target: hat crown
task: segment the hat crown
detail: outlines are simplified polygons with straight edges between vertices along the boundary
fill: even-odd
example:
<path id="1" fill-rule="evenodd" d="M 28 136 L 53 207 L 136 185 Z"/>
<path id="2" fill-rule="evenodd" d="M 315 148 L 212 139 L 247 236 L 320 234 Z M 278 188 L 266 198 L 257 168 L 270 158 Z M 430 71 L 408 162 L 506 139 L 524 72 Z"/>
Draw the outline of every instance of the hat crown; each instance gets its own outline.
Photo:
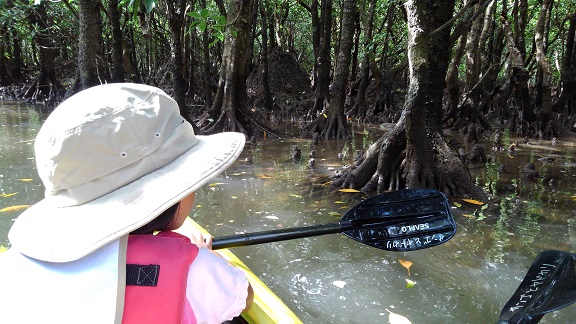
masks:
<path id="1" fill-rule="evenodd" d="M 180 116 L 177 103 L 162 91 L 145 85 L 123 84 L 107 84 L 85 90 L 71 97 L 58 106 L 45 122 L 37 136 L 35 144 L 36 161 L 39 174 L 46 188 L 46 196 L 67 197 L 69 201 L 62 204 L 69 205 L 80 204 L 99 197 L 171 161 L 189 148 L 168 151 L 171 156 L 164 156 L 161 162 L 150 160 L 148 164 L 161 164 L 129 171 L 128 167 L 148 158 L 164 144 L 185 120 Z M 128 169 L 122 175 L 98 188 L 97 181 L 124 169 Z M 91 190 L 74 190 L 92 182 Z"/>

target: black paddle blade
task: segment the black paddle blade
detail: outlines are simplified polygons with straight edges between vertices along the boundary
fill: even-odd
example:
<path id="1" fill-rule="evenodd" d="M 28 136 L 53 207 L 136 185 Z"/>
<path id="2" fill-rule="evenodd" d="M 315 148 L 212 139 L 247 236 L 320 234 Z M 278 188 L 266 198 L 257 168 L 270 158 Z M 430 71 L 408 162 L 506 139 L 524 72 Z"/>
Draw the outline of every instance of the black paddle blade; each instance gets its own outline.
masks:
<path id="1" fill-rule="evenodd" d="M 342 233 L 355 240 L 383 250 L 404 252 L 432 247 L 444 243 L 453 237 L 456 232 L 456 224 L 450 209 L 447 198 L 439 191 L 432 189 L 406 189 L 381 194 L 367 199 L 347 212 L 342 218 L 340 223 L 345 229 Z"/>
<path id="2" fill-rule="evenodd" d="M 547 250 L 540 253 L 532 264 L 523 280 L 514 294 L 508 301 L 501 312 L 499 319 L 498 324 L 529 324 L 538 323 L 544 314 L 560 309 L 569 305 L 576 301 L 576 254 L 553 250 Z"/>

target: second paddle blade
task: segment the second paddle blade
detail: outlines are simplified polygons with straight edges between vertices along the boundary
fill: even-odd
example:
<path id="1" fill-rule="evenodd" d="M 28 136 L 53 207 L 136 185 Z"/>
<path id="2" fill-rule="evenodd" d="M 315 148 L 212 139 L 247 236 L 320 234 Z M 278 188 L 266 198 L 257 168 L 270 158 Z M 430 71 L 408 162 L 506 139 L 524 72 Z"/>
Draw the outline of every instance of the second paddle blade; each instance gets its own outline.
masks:
<path id="1" fill-rule="evenodd" d="M 446 198 L 441 192 L 433 189 L 406 189 L 381 194 L 367 199 L 347 212 L 342 218 L 340 222 L 345 229 L 342 233 L 353 239 L 368 245 L 381 249 L 400 252 L 416 250 L 432 247 L 444 243 L 453 237 L 456 232 L 456 225 Z"/>

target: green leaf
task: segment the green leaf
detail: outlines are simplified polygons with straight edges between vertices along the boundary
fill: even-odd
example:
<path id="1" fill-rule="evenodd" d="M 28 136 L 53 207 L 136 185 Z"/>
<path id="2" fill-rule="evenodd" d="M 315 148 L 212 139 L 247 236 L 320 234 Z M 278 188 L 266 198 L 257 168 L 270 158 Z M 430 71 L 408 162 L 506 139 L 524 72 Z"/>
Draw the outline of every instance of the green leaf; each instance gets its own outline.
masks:
<path id="1" fill-rule="evenodd" d="M 406 279 L 406 288 L 413 288 L 415 286 L 416 282 L 409 279 Z"/>
<path id="2" fill-rule="evenodd" d="M 204 32 L 206 30 L 207 26 L 206 22 L 200 22 L 198 25 L 198 29 L 202 32 Z"/>
<path id="3" fill-rule="evenodd" d="M 206 8 L 202 9 L 201 8 L 200 15 L 203 17 L 201 18 L 205 18 L 205 19 L 209 17 L 210 15 L 210 11 Z"/>
<path id="4" fill-rule="evenodd" d="M 189 12 L 186 14 L 193 18 L 198 19 L 202 18 L 201 17 L 201 15 L 197 12 Z"/>

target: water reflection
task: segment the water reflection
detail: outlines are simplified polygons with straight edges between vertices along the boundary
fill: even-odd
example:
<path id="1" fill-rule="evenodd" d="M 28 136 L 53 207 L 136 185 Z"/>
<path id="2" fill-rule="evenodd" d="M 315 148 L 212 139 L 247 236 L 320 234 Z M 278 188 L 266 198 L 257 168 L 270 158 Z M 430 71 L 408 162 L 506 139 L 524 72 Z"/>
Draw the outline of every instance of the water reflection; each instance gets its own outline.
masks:
<path id="1" fill-rule="evenodd" d="M 491 153 L 491 160 L 487 168 L 472 168 L 471 173 L 479 185 L 504 198 L 498 206 L 484 208 L 454 199 L 453 212 L 458 224 L 458 232 L 452 240 L 434 248 L 404 253 L 387 252 L 368 247 L 341 235 L 331 235 L 239 248 L 234 251 L 307 323 L 387 323 L 389 311 L 404 316 L 414 323 L 494 323 L 502 307 L 515 290 L 535 256 L 545 248 L 576 252 L 576 212 L 573 207 L 576 184 L 574 180 L 576 174 L 573 143 L 563 142 L 554 147 L 534 140 L 530 145 L 519 144 L 513 155 L 506 151 Z M 217 237 L 238 233 L 333 222 L 366 196 L 336 192 L 326 187 L 327 176 L 346 164 L 351 164 L 357 151 L 364 149 L 378 136 L 379 130 L 358 127 L 353 142 L 333 141 L 313 147 L 308 139 L 269 139 L 254 146 L 247 146 L 241 157 L 229 170 L 199 191 L 193 216 Z M 0 137 L 0 194 L 17 194 L 0 198 L 1 208 L 14 205 L 33 204 L 42 198 L 43 191 L 33 160 L 33 140 L 44 117 L 29 106 L 12 103 L 0 103 L 0 122 L 3 131 Z M 576 306 L 572 306 L 561 311 L 546 315 L 540 323 L 575 323 Z M 18 213 L 0 213 L 0 245 L 7 245 L 7 232 Z M 532 182 L 522 178 L 522 166 L 529 161 L 534 162 L 541 176 Z M 291 162 L 291 151 L 295 144 L 302 150 L 301 163 Z M 308 166 L 308 153 L 316 149 L 316 166 L 311 170 Z M 413 262 L 409 277 L 406 269 L 398 263 L 400 259 Z M 509 134 L 504 134 L 505 148 L 515 140 Z M 415 282 L 414 288 L 407 288 L 407 279 Z M 538 159 L 554 157 L 546 163 Z M 33 179 L 28 182 L 17 179 Z"/>

